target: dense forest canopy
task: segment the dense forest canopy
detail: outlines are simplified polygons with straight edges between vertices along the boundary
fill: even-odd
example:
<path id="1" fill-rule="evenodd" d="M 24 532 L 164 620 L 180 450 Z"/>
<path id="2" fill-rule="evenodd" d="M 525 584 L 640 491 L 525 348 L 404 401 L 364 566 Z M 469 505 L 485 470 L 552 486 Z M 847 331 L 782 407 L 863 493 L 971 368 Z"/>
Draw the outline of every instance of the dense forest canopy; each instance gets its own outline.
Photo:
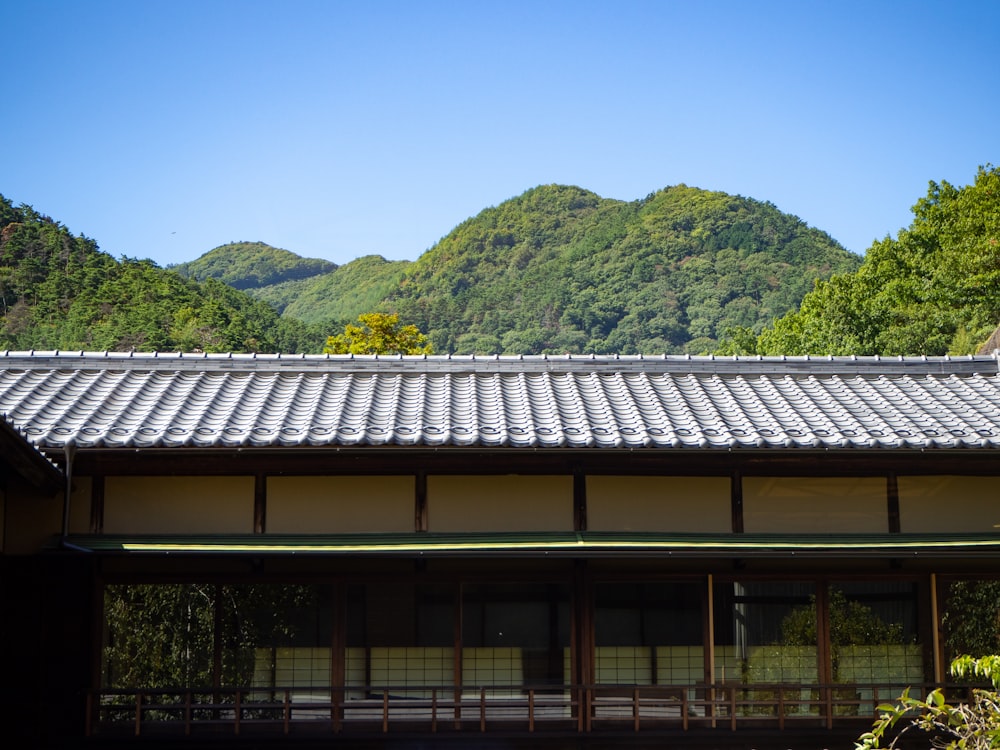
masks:
<path id="1" fill-rule="evenodd" d="M 746 327 L 757 332 L 776 316 L 793 309 L 817 279 L 856 268 L 860 261 L 825 234 L 763 202 L 679 185 L 633 202 L 609 200 L 577 187 L 552 185 L 537 187 L 465 221 L 414 262 L 387 260 L 369 255 L 305 281 L 247 290 L 290 316 L 337 331 L 365 311 L 395 312 L 427 334 L 437 352 L 525 354 L 547 352 L 647 353 L 712 351 L 729 328 Z"/>
<path id="2" fill-rule="evenodd" d="M 326 260 L 303 258 L 287 250 L 276 248 L 261 242 L 235 242 L 215 248 L 194 261 L 167 267 L 182 276 L 201 281 L 214 278 L 239 290 L 275 285 L 285 282 L 306 279 L 335 270 L 337 265 Z"/>
<path id="3" fill-rule="evenodd" d="M 316 351 L 326 337 L 291 318 L 281 319 L 272 308 L 215 279 L 195 283 L 146 260 L 124 258 L 119 261 L 100 251 L 93 239 L 72 235 L 66 227 L 26 206 L 15 207 L 7 198 L 0 198 L 0 349 L 231 351 Z"/>
<path id="4" fill-rule="evenodd" d="M 734 352 L 773 354 L 941 355 L 973 353 L 1000 323 L 1000 170 L 989 165 L 979 168 L 973 184 L 959 188 L 946 182 L 930 183 L 927 195 L 913 206 L 914 221 L 896 237 L 874 242 L 857 273 L 837 275 L 819 284 L 804 299 L 799 310 L 784 316 L 758 336 L 744 331 L 729 347 Z"/>
<path id="5" fill-rule="evenodd" d="M 925 354 L 962 353 L 976 350 L 1000 321 L 1000 171 L 981 166 L 973 184 L 962 188 L 935 182 L 915 207 L 911 226 L 871 246 L 863 263 L 824 233 L 762 201 L 677 184 L 634 202 L 609 200 L 575 186 L 539 186 L 463 222 L 415 261 L 392 261 L 369 255 L 340 266 L 257 243 L 235 243 L 217 248 L 193 262 L 165 270 L 148 260 L 115 259 L 98 249 L 97 244 L 30 208 L 0 197 L 0 348 L 320 352 L 327 338 L 366 313 L 397 314 L 402 324 L 417 326 L 438 353 L 596 353 Z"/>

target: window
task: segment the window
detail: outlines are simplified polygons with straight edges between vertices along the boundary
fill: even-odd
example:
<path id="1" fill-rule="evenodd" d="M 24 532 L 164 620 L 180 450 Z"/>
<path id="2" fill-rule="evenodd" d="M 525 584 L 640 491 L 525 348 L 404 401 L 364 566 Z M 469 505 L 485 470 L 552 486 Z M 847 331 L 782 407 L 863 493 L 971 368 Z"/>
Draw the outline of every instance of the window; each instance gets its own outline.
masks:
<path id="1" fill-rule="evenodd" d="M 815 584 L 803 582 L 736 582 L 720 583 L 715 586 L 715 680 L 722 682 L 770 683 L 819 683 L 815 597 Z"/>
<path id="2" fill-rule="evenodd" d="M 391 695 L 410 697 L 429 697 L 433 688 L 454 685 L 455 662 L 454 641 L 456 587 L 449 585 L 430 585 L 418 586 L 383 584 L 349 586 L 347 609 L 347 649 L 345 655 L 345 673 L 349 699 L 362 698 L 368 687 L 377 692 L 388 690 Z"/>
<path id="3" fill-rule="evenodd" d="M 489 687 L 493 694 L 511 693 L 511 688 L 526 686 L 562 685 L 569 682 L 570 604 L 569 587 L 561 584 L 480 584 L 463 586 L 462 681 L 464 688 Z"/>
<path id="4" fill-rule="evenodd" d="M 695 684 L 705 682 L 705 655 L 703 642 L 702 601 L 704 584 L 689 582 L 666 583 L 607 582 L 597 584 L 595 591 L 595 683 L 640 685 L 659 684 Z"/>

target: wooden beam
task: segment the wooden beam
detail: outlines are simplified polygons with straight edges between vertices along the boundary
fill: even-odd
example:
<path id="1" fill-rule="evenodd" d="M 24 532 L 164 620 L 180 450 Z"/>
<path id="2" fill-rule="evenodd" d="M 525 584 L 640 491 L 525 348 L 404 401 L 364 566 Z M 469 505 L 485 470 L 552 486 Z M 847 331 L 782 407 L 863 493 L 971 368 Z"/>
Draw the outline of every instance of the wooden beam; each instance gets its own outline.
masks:
<path id="1" fill-rule="evenodd" d="M 194 449 L 106 450 L 79 449 L 75 461 L 76 475 L 251 475 L 262 474 L 309 475 L 414 475 L 418 473 L 466 475 L 485 474 L 554 474 L 573 475 L 579 468 L 587 475 L 694 476 L 726 476 L 738 471 L 743 476 L 842 476 L 861 477 L 886 476 L 890 473 L 917 475 L 950 474 L 1000 476 L 997 451 L 868 451 L 820 452 L 809 450 L 734 451 L 653 449 L 631 451 L 618 449 L 577 451 L 558 449 L 501 449 L 495 450 L 456 448 L 434 450 L 372 447 L 352 449 Z"/>

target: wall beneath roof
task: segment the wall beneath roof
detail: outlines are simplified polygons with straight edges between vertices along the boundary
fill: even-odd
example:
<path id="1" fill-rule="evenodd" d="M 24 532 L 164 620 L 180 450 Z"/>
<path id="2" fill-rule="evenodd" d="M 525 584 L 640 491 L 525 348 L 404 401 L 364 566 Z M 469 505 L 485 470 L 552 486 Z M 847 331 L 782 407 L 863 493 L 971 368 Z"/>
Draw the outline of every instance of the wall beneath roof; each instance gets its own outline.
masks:
<path id="1" fill-rule="evenodd" d="M 140 477 L 108 476 L 105 481 L 104 512 L 104 532 L 109 534 L 124 533 L 252 533 L 254 519 L 254 491 L 255 481 L 252 476 L 190 477 L 176 476 Z"/>
<path id="2" fill-rule="evenodd" d="M 900 511 L 900 526 L 903 533 L 1000 532 L 1000 478 L 976 476 L 899 476 L 898 480 Z"/>
<path id="3" fill-rule="evenodd" d="M 427 477 L 428 530 L 436 532 L 572 531 L 574 527 L 573 514 L 573 476 L 553 476 L 491 475 L 457 476 L 432 475 Z"/>
<path id="4" fill-rule="evenodd" d="M 415 528 L 415 478 L 411 476 L 316 476 L 286 477 L 267 478 L 266 530 L 270 533 L 354 533 L 377 532 L 412 532 Z"/>
<path id="5" fill-rule="evenodd" d="M 887 481 L 883 477 L 743 477 L 743 520 L 745 533 L 888 533 Z"/>
<path id="6" fill-rule="evenodd" d="M 732 531 L 731 479 L 724 477 L 588 476 L 586 481 L 587 497 L 587 529 L 595 531 L 652 531 L 690 533 L 727 533 Z"/>

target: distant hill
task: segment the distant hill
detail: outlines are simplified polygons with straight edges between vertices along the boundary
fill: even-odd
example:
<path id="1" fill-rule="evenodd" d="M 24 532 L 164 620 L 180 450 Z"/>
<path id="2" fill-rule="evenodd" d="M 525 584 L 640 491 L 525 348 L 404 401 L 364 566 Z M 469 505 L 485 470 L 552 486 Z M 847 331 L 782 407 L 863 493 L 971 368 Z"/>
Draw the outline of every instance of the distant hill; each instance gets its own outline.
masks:
<path id="1" fill-rule="evenodd" d="M 817 280 L 855 269 L 861 261 L 825 234 L 766 202 L 679 185 L 630 203 L 605 199 L 578 187 L 550 185 L 537 187 L 465 221 L 414 262 L 389 263 L 379 258 L 363 258 L 304 283 L 284 312 L 310 322 L 349 320 L 369 310 L 393 311 L 428 334 L 437 352 L 477 353 L 604 352 L 638 353 L 712 352 L 730 328 L 762 329 L 765 324 L 795 307 Z"/>
<path id="2" fill-rule="evenodd" d="M 93 240 L 73 234 L 64 226 L 26 205 L 17 207 L 0 194 L 0 349 L 57 349 L 193 351 L 317 351 L 324 341 L 320 333 L 291 318 L 280 318 L 273 308 L 213 278 L 199 283 L 159 267 L 151 261 L 125 258 L 118 260 L 101 251 Z"/>
<path id="3" fill-rule="evenodd" d="M 340 266 L 330 273 L 311 279 L 296 290 L 295 299 L 284 308 L 284 314 L 309 323 L 320 323 L 326 321 L 354 321 L 360 314 L 378 309 L 399 285 L 405 273 L 413 264 L 408 261 L 388 261 L 381 256 L 372 255 L 362 257 Z"/>
<path id="4" fill-rule="evenodd" d="M 261 242 L 236 242 L 215 248 L 194 261 L 170 266 L 169 268 L 184 277 L 200 281 L 213 278 L 240 290 L 257 289 L 290 281 L 306 279 L 335 270 L 337 265 L 327 260 L 303 258 L 290 251 L 273 247 Z"/>
<path id="5" fill-rule="evenodd" d="M 426 333 L 438 353 L 697 353 L 714 351 L 730 330 L 757 332 L 774 319 L 795 308 L 817 280 L 855 270 L 861 261 L 824 233 L 762 201 L 678 185 L 630 203 L 606 199 L 576 186 L 539 186 L 463 222 L 416 261 L 389 261 L 379 256 L 366 256 L 340 266 L 255 242 L 224 245 L 191 262 L 165 270 L 148 261 L 115 260 L 99 252 L 94 241 L 72 237 L 66 228 L 26 207 L 3 206 L 0 245 L 0 348 L 110 348 L 320 351 L 323 339 L 367 311 L 396 312 Z"/>

